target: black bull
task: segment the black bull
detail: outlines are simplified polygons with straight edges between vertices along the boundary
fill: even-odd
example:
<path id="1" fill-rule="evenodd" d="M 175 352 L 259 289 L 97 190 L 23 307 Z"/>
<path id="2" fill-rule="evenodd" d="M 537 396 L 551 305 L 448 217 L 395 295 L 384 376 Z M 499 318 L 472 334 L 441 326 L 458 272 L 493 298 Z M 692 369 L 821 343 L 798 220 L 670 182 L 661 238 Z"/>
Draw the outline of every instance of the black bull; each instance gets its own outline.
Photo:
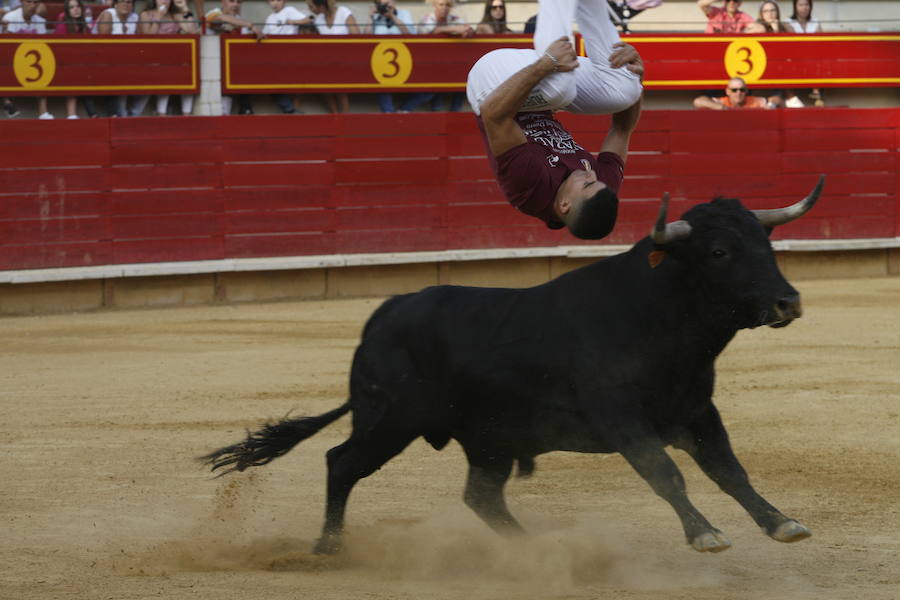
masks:
<path id="1" fill-rule="evenodd" d="M 356 481 L 373 473 L 420 435 L 438 450 L 454 438 L 462 445 L 470 465 L 463 499 L 492 528 L 509 533 L 522 530 L 504 502 L 504 487 L 517 460 L 520 471 L 531 472 L 535 455 L 557 450 L 598 453 L 619 452 L 678 514 L 688 542 L 698 551 L 722 551 L 731 544 L 689 501 L 681 473 L 663 448 L 670 445 L 686 451 L 718 486 L 742 505 L 767 535 L 786 543 L 809 537 L 809 529 L 782 514 L 755 491 L 732 449 L 713 399 L 714 361 L 739 329 L 764 325 L 783 326 L 801 315 L 799 295 L 779 272 L 768 237 L 771 228 L 803 215 L 817 199 L 824 181 L 820 180 L 813 193 L 795 205 L 770 211 L 748 211 L 735 200 L 720 199 L 691 208 L 680 221 L 665 225 L 666 197 L 653 233 L 626 252 L 570 272 L 548 283 L 524 290 L 439 286 L 389 299 L 368 320 L 351 367 L 349 400 L 342 406 L 320 416 L 283 420 L 249 435 L 246 440 L 203 457 L 214 469 L 229 467 L 225 472 L 266 464 L 344 414 L 353 411 L 353 430 L 348 440 L 328 451 L 327 506 L 323 532 L 315 551 L 332 553 L 340 547 L 347 499 Z"/>

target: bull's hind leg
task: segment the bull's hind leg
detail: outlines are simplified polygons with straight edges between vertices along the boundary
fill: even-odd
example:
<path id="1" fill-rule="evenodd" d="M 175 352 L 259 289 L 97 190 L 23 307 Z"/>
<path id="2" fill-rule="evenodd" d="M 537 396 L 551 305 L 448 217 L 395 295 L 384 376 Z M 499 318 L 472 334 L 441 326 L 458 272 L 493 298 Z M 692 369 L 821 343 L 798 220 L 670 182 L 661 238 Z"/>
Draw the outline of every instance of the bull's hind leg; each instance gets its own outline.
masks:
<path id="1" fill-rule="evenodd" d="M 475 456 L 467 450 L 467 455 L 469 459 L 469 471 L 464 496 L 465 503 L 494 530 L 506 534 L 523 532 L 522 527 L 511 514 L 506 505 L 504 494 L 504 487 L 512 471 L 513 458 Z"/>
<path id="2" fill-rule="evenodd" d="M 327 454 L 328 475 L 325 520 L 321 537 L 315 545 L 314 552 L 318 554 L 332 554 L 341 549 L 346 505 L 351 490 L 359 480 L 372 474 L 400 452 L 419 435 L 380 427 L 361 436 L 354 433 L 346 442 L 329 450 Z"/>
<path id="3" fill-rule="evenodd" d="M 810 530 L 800 523 L 786 516 L 760 496 L 752 486 L 745 471 L 734 454 L 719 414 L 715 407 L 710 405 L 709 409 L 691 424 L 686 438 L 676 445 L 691 455 L 704 472 L 726 493 L 733 497 L 751 516 L 762 529 L 775 540 L 783 542 L 795 542 L 811 536 Z"/>

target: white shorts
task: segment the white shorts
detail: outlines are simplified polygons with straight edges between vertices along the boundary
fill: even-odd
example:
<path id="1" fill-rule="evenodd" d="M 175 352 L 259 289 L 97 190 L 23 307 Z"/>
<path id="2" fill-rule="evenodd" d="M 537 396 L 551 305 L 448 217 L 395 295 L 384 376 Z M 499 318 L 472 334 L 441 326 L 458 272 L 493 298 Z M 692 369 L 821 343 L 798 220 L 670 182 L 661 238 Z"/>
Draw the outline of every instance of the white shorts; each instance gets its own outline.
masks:
<path id="1" fill-rule="evenodd" d="M 579 67 L 570 72 L 552 74 L 544 78 L 532 91 L 522 106 L 521 111 L 564 110 L 577 113 L 594 114 L 609 114 L 623 110 L 636 102 L 640 96 L 642 89 L 639 77 L 624 67 L 616 69 L 609 67 L 609 57 L 620 38 L 609 17 L 606 0 L 540 0 L 540 4 L 533 49 L 501 49 L 489 52 L 476 62 L 469 73 L 467 83 L 467 98 L 476 114 L 480 114 L 480 105 L 496 88 L 517 72 L 538 60 L 552 42 L 562 37 L 571 35 L 573 15 L 585 42 L 588 57 L 578 57 Z"/>

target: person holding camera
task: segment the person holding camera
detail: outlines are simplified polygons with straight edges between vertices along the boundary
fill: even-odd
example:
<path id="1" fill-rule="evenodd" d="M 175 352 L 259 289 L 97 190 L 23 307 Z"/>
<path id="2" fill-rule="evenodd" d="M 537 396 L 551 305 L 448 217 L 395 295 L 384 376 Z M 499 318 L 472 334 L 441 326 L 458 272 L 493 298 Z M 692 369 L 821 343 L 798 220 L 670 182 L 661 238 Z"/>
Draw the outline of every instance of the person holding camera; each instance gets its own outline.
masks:
<path id="1" fill-rule="evenodd" d="M 404 9 L 397 9 L 395 0 L 375 0 L 370 10 L 370 23 L 364 27 L 364 33 L 379 35 L 415 34 L 415 29 L 411 13 Z"/>
<path id="2" fill-rule="evenodd" d="M 364 28 L 364 33 L 378 35 L 404 35 L 415 34 L 415 28 L 411 14 L 408 10 L 396 8 L 395 0 L 374 0 L 370 13 L 369 23 Z M 392 94 L 388 93 L 378 93 L 377 99 L 381 113 L 396 113 Z"/>

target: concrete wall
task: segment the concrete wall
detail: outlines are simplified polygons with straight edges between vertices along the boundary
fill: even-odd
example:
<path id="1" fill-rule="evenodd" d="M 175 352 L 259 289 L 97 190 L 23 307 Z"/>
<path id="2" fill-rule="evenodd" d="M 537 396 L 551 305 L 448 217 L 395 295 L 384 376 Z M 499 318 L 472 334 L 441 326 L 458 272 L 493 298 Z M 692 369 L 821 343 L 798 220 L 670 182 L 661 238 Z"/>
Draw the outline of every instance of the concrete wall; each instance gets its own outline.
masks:
<path id="1" fill-rule="evenodd" d="M 0 316 L 72 312 L 106 309 L 130 309 L 148 307 L 199 305 L 203 304 L 356 297 L 380 297 L 416 291 L 430 285 L 444 284 L 486 286 L 525 287 L 540 284 L 565 272 L 597 260 L 586 258 L 533 258 L 408 264 L 250 272 L 239 272 L 168 276 L 121 278 L 41 283 L 0 284 Z M 778 262 L 786 277 L 791 280 L 900 276 L 900 248 L 844 252 L 780 252 Z"/>

